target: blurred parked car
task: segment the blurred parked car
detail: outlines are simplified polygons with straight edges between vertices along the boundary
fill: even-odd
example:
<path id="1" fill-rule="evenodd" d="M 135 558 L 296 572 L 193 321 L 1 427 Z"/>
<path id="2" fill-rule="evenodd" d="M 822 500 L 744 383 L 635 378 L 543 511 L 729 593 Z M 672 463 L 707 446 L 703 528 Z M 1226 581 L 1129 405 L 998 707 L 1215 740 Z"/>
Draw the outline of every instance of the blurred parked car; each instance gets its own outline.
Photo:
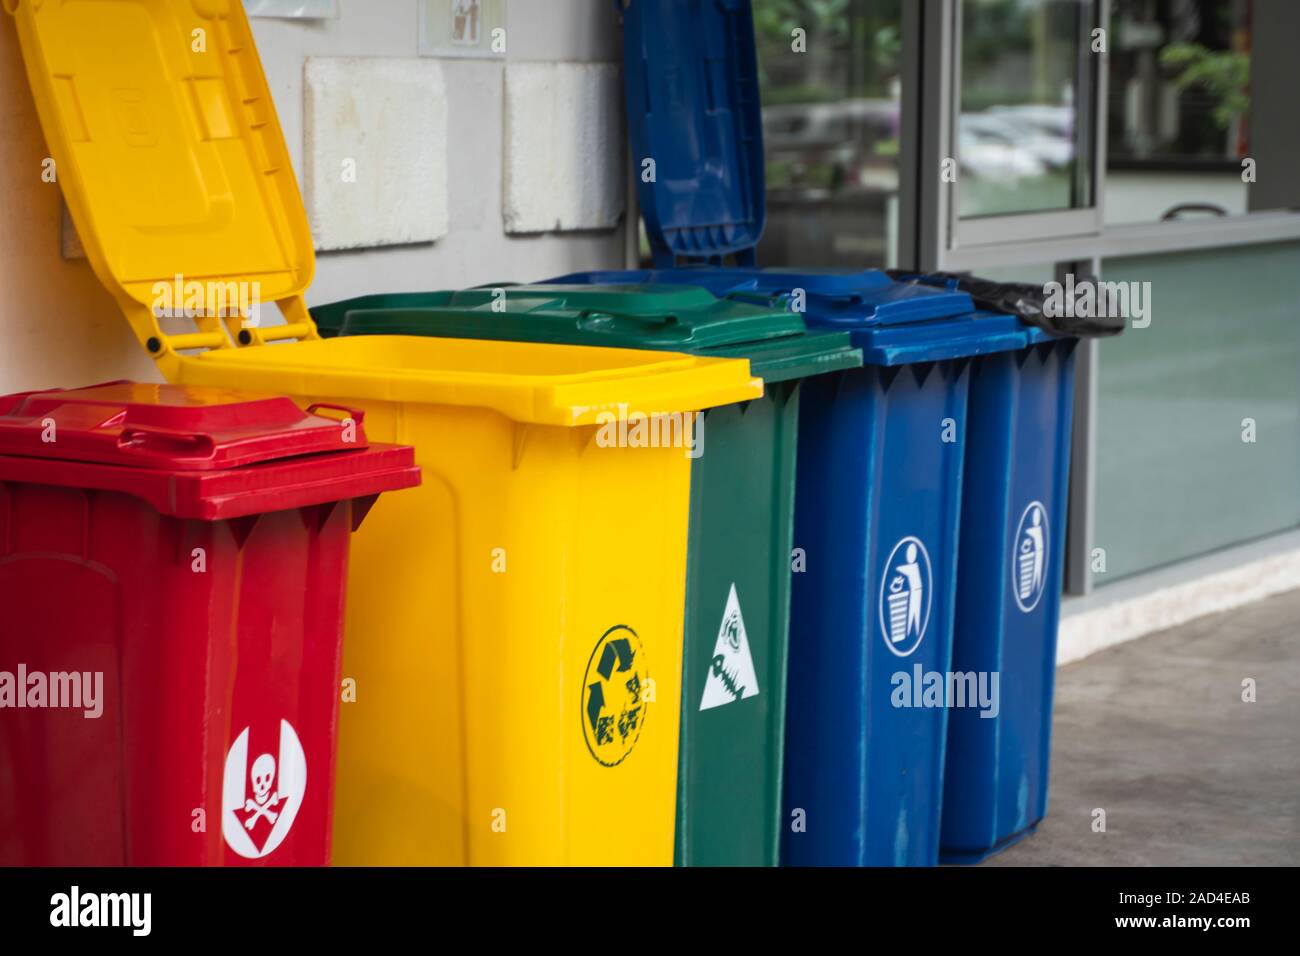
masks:
<path id="1" fill-rule="evenodd" d="M 1050 168 L 1048 163 L 1027 144 L 1024 129 L 1011 120 L 991 112 L 961 113 L 958 125 L 958 142 L 957 155 L 961 172 L 985 179 L 1017 179 L 1041 176 Z"/>
<path id="2" fill-rule="evenodd" d="M 1017 135 L 1021 144 L 1051 169 L 1064 169 L 1074 162 L 1076 154 L 1074 137 L 1076 116 L 1074 107 L 1030 104 L 1015 106 L 994 106 L 988 111 L 989 115 L 1004 121 L 1009 129 Z"/>
<path id="3" fill-rule="evenodd" d="M 770 188 L 802 190 L 880 189 L 883 183 L 888 189 L 896 184 L 896 159 L 899 123 L 899 106 L 893 100 L 851 99 L 828 103 L 792 104 L 764 108 L 763 119 Z"/>

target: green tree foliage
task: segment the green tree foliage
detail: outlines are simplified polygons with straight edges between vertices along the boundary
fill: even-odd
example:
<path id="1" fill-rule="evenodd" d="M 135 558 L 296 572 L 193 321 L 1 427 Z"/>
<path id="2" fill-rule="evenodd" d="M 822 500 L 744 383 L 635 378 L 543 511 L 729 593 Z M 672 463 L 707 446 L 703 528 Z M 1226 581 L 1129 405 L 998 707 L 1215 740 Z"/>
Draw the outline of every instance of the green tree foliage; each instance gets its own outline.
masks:
<path id="1" fill-rule="evenodd" d="M 1219 100 L 1212 113 L 1215 123 L 1222 129 L 1226 129 L 1233 120 L 1246 114 L 1250 105 L 1249 87 L 1251 62 L 1249 54 L 1230 51 L 1212 51 L 1198 43 L 1181 43 L 1167 46 L 1161 53 L 1162 66 L 1178 72 L 1175 81 L 1180 89 L 1199 87 L 1208 91 Z"/>

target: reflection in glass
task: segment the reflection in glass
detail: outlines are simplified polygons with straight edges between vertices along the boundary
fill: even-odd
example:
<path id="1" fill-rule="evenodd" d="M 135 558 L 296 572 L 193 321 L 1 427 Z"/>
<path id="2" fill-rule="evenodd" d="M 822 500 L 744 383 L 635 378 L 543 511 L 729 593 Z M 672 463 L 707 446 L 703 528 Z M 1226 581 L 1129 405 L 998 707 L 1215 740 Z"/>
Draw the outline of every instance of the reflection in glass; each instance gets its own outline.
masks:
<path id="1" fill-rule="evenodd" d="M 1264 163 L 1272 123 L 1292 124 L 1298 76 L 1293 44 L 1300 33 L 1300 3 L 1242 0 L 1113 0 L 1112 30 L 1113 42 L 1109 77 L 1107 222 L 1115 223 L 1222 217 L 1288 205 L 1267 188 L 1255 190 L 1242 179 L 1242 162 L 1252 155 Z M 1294 145 L 1278 159 L 1293 162 Z"/>
<path id="2" fill-rule="evenodd" d="M 1090 206 L 1090 180 L 1083 143 L 1087 124 L 1080 121 L 1078 86 L 1081 64 L 1086 63 L 1092 36 L 1084 28 L 1090 21 L 1092 5 L 1088 0 L 962 0 L 960 112 L 955 133 L 959 189 L 959 215 L 963 218 L 1072 209 Z"/>
<path id="3" fill-rule="evenodd" d="M 862 268 L 894 264 L 897 214 L 902 0 L 754 0 L 754 12 L 761 76 L 767 179 L 767 224 L 759 249 L 759 262 L 775 266 Z M 802 31 L 806 43 L 801 50 L 794 31 Z"/>

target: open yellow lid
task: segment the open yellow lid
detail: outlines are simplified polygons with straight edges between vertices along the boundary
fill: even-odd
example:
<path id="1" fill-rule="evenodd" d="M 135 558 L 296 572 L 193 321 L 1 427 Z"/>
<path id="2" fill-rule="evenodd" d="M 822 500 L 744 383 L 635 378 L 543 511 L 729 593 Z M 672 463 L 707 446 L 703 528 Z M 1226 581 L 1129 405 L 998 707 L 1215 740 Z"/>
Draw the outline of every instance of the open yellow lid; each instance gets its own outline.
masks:
<path id="1" fill-rule="evenodd" d="M 93 268 L 120 305 L 167 381 L 347 398 L 485 407 L 521 422 L 570 426 L 598 424 L 603 416 L 624 410 L 647 415 L 692 411 L 760 397 L 764 388 L 745 360 L 712 358 L 665 352 L 485 341 L 377 336 L 322 340 L 302 298 L 315 270 L 309 223 L 241 0 L 0 0 L 15 20 L 30 83 L 60 183 Z M 206 288 L 232 286 L 219 317 L 206 309 L 183 331 L 173 335 L 175 318 L 159 320 L 160 299 L 170 296 L 168 312 L 186 309 L 190 283 Z M 230 294 L 242 305 L 242 284 L 255 284 L 257 302 L 275 302 L 287 318 L 284 326 L 249 324 L 231 307 Z M 286 338 L 310 341 L 257 348 Z"/>
<path id="2" fill-rule="evenodd" d="M 114 293 L 143 344 L 158 359 L 174 358 L 178 350 L 230 348 L 236 335 L 244 345 L 289 338 L 317 338 L 302 297 L 314 272 L 314 251 L 307 219 L 281 129 L 241 1 L 227 0 L 1 0 L 15 18 L 27 71 L 56 172 L 90 261 L 99 279 Z M 186 294 L 203 289 L 202 304 L 224 303 L 224 307 L 191 319 L 198 328 L 167 336 L 155 310 L 184 311 Z M 246 329 L 237 307 L 251 298 L 280 305 L 288 325 Z"/>

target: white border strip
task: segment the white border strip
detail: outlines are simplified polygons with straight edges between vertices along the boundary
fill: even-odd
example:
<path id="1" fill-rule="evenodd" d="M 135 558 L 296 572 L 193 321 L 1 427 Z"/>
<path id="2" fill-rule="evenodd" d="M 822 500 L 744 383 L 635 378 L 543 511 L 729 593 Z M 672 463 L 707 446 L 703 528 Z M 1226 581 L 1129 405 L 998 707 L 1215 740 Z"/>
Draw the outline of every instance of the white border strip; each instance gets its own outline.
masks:
<path id="1" fill-rule="evenodd" d="M 1087 597 L 1065 599 L 1058 639 L 1057 666 L 1075 662 L 1101 650 L 1214 613 L 1225 611 L 1300 587 L 1300 534 L 1294 532 L 1103 587 Z"/>

